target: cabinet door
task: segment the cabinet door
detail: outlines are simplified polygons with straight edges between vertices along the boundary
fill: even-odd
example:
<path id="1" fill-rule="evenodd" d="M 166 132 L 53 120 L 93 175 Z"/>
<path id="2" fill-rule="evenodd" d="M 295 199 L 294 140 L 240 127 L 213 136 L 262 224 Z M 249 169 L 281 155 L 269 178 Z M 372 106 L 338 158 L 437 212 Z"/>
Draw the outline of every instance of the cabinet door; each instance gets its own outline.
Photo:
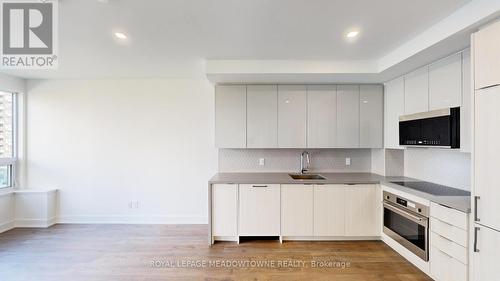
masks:
<path id="1" fill-rule="evenodd" d="M 471 152 L 472 135 L 471 124 L 472 115 L 471 104 L 472 98 L 471 91 L 472 93 L 471 78 L 471 55 L 470 48 L 462 53 L 462 105 L 460 109 L 460 147 L 462 152 Z"/>
<path id="2" fill-rule="evenodd" d="M 452 107 L 457 107 L 462 105 L 462 64 L 461 53 L 458 53 L 440 60 L 434 63 L 429 66 L 429 109 L 431 110 Z"/>
<path id="3" fill-rule="evenodd" d="M 473 273 L 475 281 L 490 280 L 500 280 L 500 268 L 498 265 L 498 256 L 500 249 L 500 232 L 491 229 L 486 227 L 479 227 L 477 231 L 477 248 L 480 252 L 473 252 Z"/>
<path id="4" fill-rule="evenodd" d="M 307 89 L 307 147 L 312 148 L 331 148 L 336 146 L 337 119 L 337 102 L 336 85 L 309 85 Z"/>
<path id="5" fill-rule="evenodd" d="M 247 148 L 277 148 L 277 85 L 247 85 Z"/>
<path id="6" fill-rule="evenodd" d="M 345 210 L 346 206 L 345 202 L 345 186 L 341 185 L 314 185 L 314 236 L 345 236 Z"/>
<path id="7" fill-rule="evenodd" d="M 399 116 L 404 115 L 404 77 L 401 77 L 388 82 L 385 85 L 385 97 L 384 101 L 385 105 L 385 112 L 384 116 L 385 124 L 384 129 L 385 135 L 384 140 L 385 144 L 385 148 L 396 149 L 403 149 L 399 144 Z"/>
<path id="8" fill-rule="evenodd" d="M 280 236 L 280 185 L 274 184 L 260 184 L 250 185 L 247 184 L 243 185 L 239 185 L 239 236 Z"/>
<path id="9" fill-rule="evenodd" d="M 359 86 L 349 85 L 338 85 L 337 88 L 337 147 L 344 148 L 359 148 L 359 91 Z"/>
<path id="10" fill-rule="evenodd" d="M 430 249 L 430 259 L 429 257 L 431 275 L 434 280 L 439 281 L 464 281 L 468 280 L 468 273 L 467 266 L 444 252 L 436 248 L 431 246 Z"/>
<path id="11" fill-rule="evenodd" d="M 405 76 L 405 114 L 411 114 L 415 113 L 428 111 L 429 107 L 428 92 L 428 66 L 425 66 L 410 73 Z"/>
<path id="12" fill-rule="evenodd" d="M 306 87 L 303 85 L 278 85 L 278 148 L 306 148 L 306 143 Z"/>
<path id="13" fill-rule="evenodd" d="M 360 85 L 360 148 L 383 148 L 383 87 L 380 85 Z"/>
<path id="14" fill-rule="evenodd" d="M 345 226 L 346 236 L 380 236 L 381 224 L 381 199 L 380 188 L 376 185 L 346 185 L 346 191 L 345 202 L 349 202 L 346 206 Z"/>
<path id="15" fill-rule="evenodd" d="M 500 106 L 500 86 L 475 91 L 475 130 L 474 134 L 475 144 L 475 161 L 474 165 L 475 195 L 480 197 L 477 202 L 477 216 L 480 220 L 480 223 L 496 229 L 500 229 L 500 212 L 498 212 L 498 198 L 500 198 L 500 191 L 498 177 L 500 162 L 500 149 L 498 149 L 498 141 L 500 138 L 500 131 L 498 127 L 500 123 L 500 115 L 497 110 Z"/>
<path id="16" fill-rule="evenodd" d="M 282 217 L 281 234 L 284 236 L 313 236 L 313 185 L 308 185 L 292 184 L 290 185 L 281 185 L 281 211 Z"/>
<path id="17" fill-rule="evenodd" d="M 238 185 L 234 184 L 217 184 L 212 186 L 212 236 L 237 236 L 237 225 L 238 203 Z"/>
<path id="18" fill-rule="evenodd" d="M 473 35 L 474 65 L 475 89 L 479 89 L 500 84 L 500 42 L 499 38 L 500 30 L 500 22 L 497 22 L 482 29 Z"/>
<path id="19" fill-rule="evenodd" d="M 234 85 L 221 85 L 216 86 L 215 101 L 215 143 L 218 148 L 246 148 L 246 86 Z"/>

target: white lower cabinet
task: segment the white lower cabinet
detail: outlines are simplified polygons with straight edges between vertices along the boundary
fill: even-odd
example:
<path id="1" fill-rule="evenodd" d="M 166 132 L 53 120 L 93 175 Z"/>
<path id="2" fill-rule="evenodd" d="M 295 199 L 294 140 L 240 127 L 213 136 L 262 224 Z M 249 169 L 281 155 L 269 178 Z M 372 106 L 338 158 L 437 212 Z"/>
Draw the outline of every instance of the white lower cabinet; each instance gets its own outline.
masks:
<path id="1" fill-rule="evenodd" d="M 342 185 L 314 185 L 314 236 L 345 236 L 345 187 Z"/>
<path id="2" fill-rule="evenodd" d="M 238 226 L 237 222 L 238 206 L 238 184 L 217 184 L 212 186 L 212 236 L 216 236 L 222 238 L 236 237 L 238 234 L 237 228 Z"/>
<path id="3" fill-rule="evenodd" d="M 313 185 L 295 184 L 281 186 L 281 236 L 313 236 L 313 210 L 314 206 L 313 199 Z"/>
<path id="4" fill-rule="evenodd" d="M 431 276 L 437 281 L 464 281 L 468 280 L 468 223 L 468 215 L 464 213 L 435 203 L 431 203 L 430 212 L 430 220 L 429 243 L 430 251 L 429 255 L 430 271 Z"/>
<path id="5" fill-rule="evenodd" d="M 382 201 L 380 189 L 379 185 L 371 185 L 359 184 L 357 185 L 345 185 L 345 202 L 347 202 L 345 209 L 345 236 L 381 236 L 381 209 Z"/>
<path id="6" fill-rule="evenodd" d="M 239 236 L 280 236 L 280 184 L 241 184 L 239 187 Z"/>

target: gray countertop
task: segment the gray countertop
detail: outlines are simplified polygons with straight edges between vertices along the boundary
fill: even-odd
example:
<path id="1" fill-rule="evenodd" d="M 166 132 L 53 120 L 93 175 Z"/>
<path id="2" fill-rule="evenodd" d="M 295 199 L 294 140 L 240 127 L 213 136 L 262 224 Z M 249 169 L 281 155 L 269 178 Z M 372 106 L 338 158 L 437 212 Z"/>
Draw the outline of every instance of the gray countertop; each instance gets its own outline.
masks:
<path id="1" fill-rule="evenodd" d="M 327 179 L 324 180 L 295 180 L 290 177 L 288 173 L 217 173 L 209 180 L 209 184 L 298 184 L 306 183 L 311 184 L 383 184 L 398 190 L 411 194 L 454 209 L 467 213 L 471 213 L 471 204 L 470 196 L 438 196 L 416 190 L 399 185 L 391 183 L 391 181 L 418 180 L 406 177 L 387 177 L 371 173 L 323 173 L 318 173 Z"/>

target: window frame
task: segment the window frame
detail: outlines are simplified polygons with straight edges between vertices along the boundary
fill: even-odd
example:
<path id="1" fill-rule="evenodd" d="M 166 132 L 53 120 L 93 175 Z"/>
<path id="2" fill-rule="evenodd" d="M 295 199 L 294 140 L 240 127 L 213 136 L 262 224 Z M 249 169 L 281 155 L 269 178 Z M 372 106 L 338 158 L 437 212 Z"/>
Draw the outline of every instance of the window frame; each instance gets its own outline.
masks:
<path id="1" fill-rule="evenodd" d="M 5 166 L 10 167 L 9 172 L 10 179 L 8 182 L 9 186 L 4 187 L 0 187 L 0 190 L 3 191 L 16 188 L 17 186 L 17 176 L 18 154 L 18 132 L 19 126 L 18 121 L 19 119 L 18 112 L 19 114 L 18 101 L 19 94 L 17 92 L 3 91 L 1 92 L 12 94 L 12 157 L 0 157 L 0 166 Z"/>

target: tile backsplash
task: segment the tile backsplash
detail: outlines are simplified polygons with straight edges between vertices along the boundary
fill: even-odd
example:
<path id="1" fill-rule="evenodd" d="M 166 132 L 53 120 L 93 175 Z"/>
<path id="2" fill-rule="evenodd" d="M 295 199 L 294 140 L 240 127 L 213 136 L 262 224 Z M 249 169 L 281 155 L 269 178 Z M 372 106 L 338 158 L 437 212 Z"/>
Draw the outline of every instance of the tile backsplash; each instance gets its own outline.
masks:
<path id="1" fill-rule="evenodd" d="M 317 172 L 371 172 L 371 149 L 219 149 L 218 154 L 218 168 L 219 172 L 299 172 L 300 166 L 300 154 L 305 150 L 309 152 L 311 161 L 310 171 Z M 350 158 L 351 164 L 346 166 L 346 158 Z M 262 157 L 264 160 L 265 165 L 258 165 Z"/>

